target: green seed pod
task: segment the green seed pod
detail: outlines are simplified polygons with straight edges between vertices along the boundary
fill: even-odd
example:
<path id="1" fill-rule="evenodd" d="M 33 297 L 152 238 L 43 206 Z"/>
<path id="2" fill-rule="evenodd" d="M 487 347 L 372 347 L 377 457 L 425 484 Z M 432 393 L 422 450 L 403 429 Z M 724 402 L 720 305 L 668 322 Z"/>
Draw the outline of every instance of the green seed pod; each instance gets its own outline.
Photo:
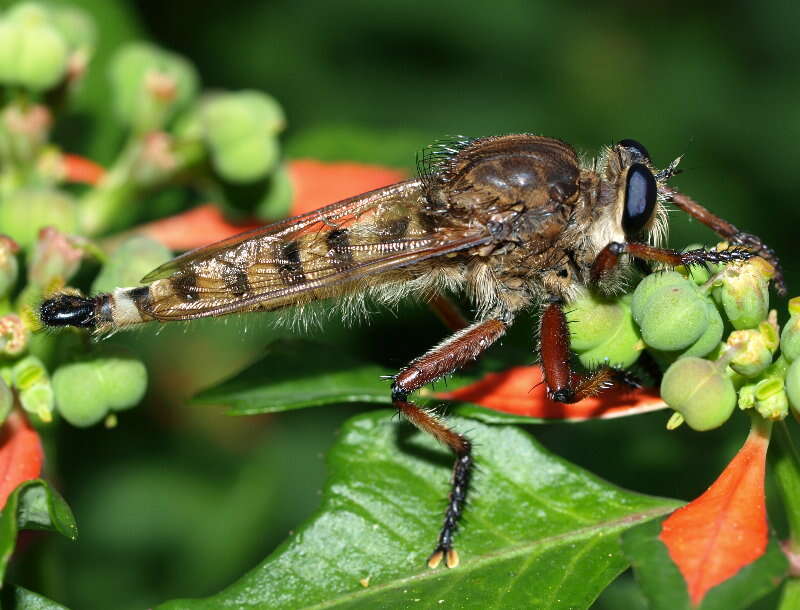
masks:
<path id="1" fill-rule="evenodd" d="M 800 418 L 800 359 L 793 362 L 789 367 L 785 379 L 785 389 L 789 402 L 789 404 L 796 418 Z"/>
<path id="2" fill-rule="evenodd" d="M 124 242 L 111 254 L 92 284 L 92 293 L 110 292 L 117 287 L 134 286 L 139 284 L 145 275 L 163 263 L 173 258 L 170 250 L 154 239 L 144 236 L 133 236 Z"/>
<path id="3" fill-rule="evenodd" d="M 661 385 L 661 396 L 669 406 L 680 413 L 691 428 L 700 431 L 712 429 L 720 426 L 730 417 L 737 402 L 736 392 L 732 382 L 714 363 L 695 357 L 686 357 L 678 360 L 671 365 L 664 375 Z"/>
<path id="4" fill-rule="evenodd" d="M 74 6 L 56 6 L 50 8 L 52 23 L 59 31 L 66 42 L 71 52 L 80 51 L 90 56 L 95 45 L 96 37 L 96 29 L 94 21 L 90 14 Z"/>
<path id="5" fill-rule="evenodd" d="M 143 397 L 147 384 L 147 370 L 140 361 L 128 358 L 105 357 L 89 361 L 70 364 L 59 367 L 53 378 L 53 382 L 58 410 L 67 421 L 73 425 L 81 427 L 90 426 L 104 419 L 110 410 L 117 411 L 135 406 Z"/>
<path id="6" fill-rule="evenodd" d="M 709 326 L 706 304 L 703 298 L 689 282 L 684 279 L 685 285 L 666 286 L 652 292 L 641 317 L 640 326 L 642 337 L 646 344 L 658 350 L 669 351 L 683 350 L 697 342 Z"/>
<path id="7" fill-rule="evenodd" d="M 118 50 L 112 58 L 110 75 L 113 100 L 118 117 L 138 131 L 152 131 L 162 128 L 177 111 L 185 107 L 195 95 L 198 80 L 194 67 L 182 57 L 163 50 L 151 44 L 137 42 L 125 45 Z"/>
<path id="8" fill-rule="evenodd" d="M 55 372 L 53 378 L 53 386 L 57 408 L 59 412 L 70 424 L 80 427 L 88 427 L 102 420 L 108 411 L 108 407 L 105 398 L 99 390 L 100 382 L 96 368 L 92 362 L 82 362 L 61 366 Z"/>
<path id="9" fill-rule="evenodd" d="M 744 377 L 753 378 L 762 373 L 772 362 L 773 352 L 769 349 L 768 340 L 764 334 L 754 329 L 732 331 L 726 343 L 736 352 L 730 363 L 730 367 Z"/>
<path id="10" fill-rule="evenodd" d="M 44 91 L 58 84 L 66 74 L 68 55 L 67 43 L 57 28 L 51 23 L 49 11 L 41 5 L 33 3 L 22 3 L 9 10 L 0 27 L 0 80 L 6 84 L 22 86 L 35 91 Z"/>
<path id="11" fill-rule="evenodd" d="M 685 286 L 690 283 L 679 273 L 672 271 L 667 272 L 659 272 L 653 273 L 645 277 L 638 285 L 633 295 L 631 306 L 634 320 L 640 325 L 646 311 L 650 299 L 654 293 L 662 288 L 670 286 Z"/>
<path id="12" fill-rule="evenodd" d="M 282 109 L 272 97 L 257 92 L 245 92 L 217 94 L 206 99 L 201 107 L 202 123 L 215 168 L 227 180 L 238 183 L 252 182 L 265 177 L 274 168 L 279 156 L 279 146 L 275 136 L 283 128 L 285 121 Z"/>
<path id="13" fill-rule="evenodd" d="M 2 202 L 0 206 L 0 226 L 4 232 L 16 241 L 21 247 L 26 248 L 36 241 L 39 229 L 45 226 L 52 226 L 65 233 L 75 233 L 77 221 L 76 212 L 76 204 L 71 196 L 58 190 L 45 188 L 27 188 L 16 191 Z"/>
<path id="14" fill-rule="evenodd" d="M 615 335 L 626 314 L 627 307 L 615 300 L 586 293 L 576 301 L 568 304 L 564 308 L 570 334 L 570 343 L 572 350 L 579 353 L 589 350 L 602 344 Z"/>
<path id="15" fill-rule="evenodd" d="M 575 350 L 581 363 L 588 369 L 593 369 L 603 365 L 608 365 L 618 368 L 626 368 L 631 366 L 639 357 L 644 346 L 637 328 L 628 307 L 619 301 L 617 305 L 622 314 L 619 318 L 615 327 L 605 337 L 601 343 L 583 351 Z M 571 326 L 579 326 L 578 323 Z"/>
<path id="16" fill-rule="evenodd" d="M 771 420 L 783 420 L 788 414 L 788 398 L 784 388 L 784 380 L 777 378 L 768 378 L 760 381 L 755 387 L 756 409 L 763 418 Z"/>
<path id="17" fill-rule="evenodd" d="M 0 235 L 0 299 L 6 297 L 15 288 L 18 277 L 19 267 L 18 260 L 16 255 L 20 248 L 13 239 L 4 235 Z"/>
<path id="18" fill-rule="evenodd" d="M 146 390 L 148 377 L 146 368 L 141 361 L 131 358 L 105 358 L 96 361 L 100 385 L 100 390 L 109 408 L 115 411 L 131 408 L 139 403 L 143 397 Z"/>
<path id="19" fill-rule="evenodd" d="M 769 264 L 759 258 L 753 258 L 745 263 L 726 265 L 722 278 L 722 285 L 713 291 L 714 297 L 722 306 L 727 317 L 735 329 L 739 330 L 743 329 L 754 328 L 767 317 L 769 306 L 768 282 L 774 272 Z"/>
<path id="20" fill-rule="evenodd" d="M 11 410 L 14 404 L 14 396 L 10 387 L 2 377 L 0 377 L 0 425 L 4 422 Z"/>
<path id="21" fill-rule="evenodd" d="M 697 340 L 682 353 L 679 357 L 695 356 L 700 357 L 706 356 L 710 353 L 720 344 L 724 331 L 724 323 L 720 314 L 713 302 L 709 299 L 704 299 L 705 303 L 707 326 L 705 330 Z"/>
<path id="22" fill-rule="evenodd" d="M 781 352 L 786 359 L 791 362 L 800 357 L 800 315 L 793 314 L 782 330 L 780 340 L 780 344 Z"/>

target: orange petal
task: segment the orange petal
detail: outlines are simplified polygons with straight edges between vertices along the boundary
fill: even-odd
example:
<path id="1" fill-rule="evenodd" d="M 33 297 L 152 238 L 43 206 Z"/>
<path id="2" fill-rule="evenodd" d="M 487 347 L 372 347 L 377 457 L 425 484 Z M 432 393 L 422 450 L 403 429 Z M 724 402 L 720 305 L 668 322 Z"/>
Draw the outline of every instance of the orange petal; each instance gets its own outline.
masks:
<path id="1" fill-rule="evenodd" d="M 262 223 L 254 222 L 242 224 L 233 224 L 226 220 L 220 210 L 214 204 L 204 204 L 178 214 L 156 221 L 142 225 L 134 229 L 136 233 L 148 235 L 173 250 L 188 250 L 218 241 L 245 231 L 258 227 Z"/>
<path id="2" fill-rule="evenodd" d="M 469 402 L 491 409 L 511 414 L 539 418 L 570 420 L 574 421 L 598 418 L 610 418 L 624 416 L 661 409 L 666 406 L 655 389 L 647 388 L 635 390 L 624 388 L 614 388 L 598 395 L 570 405 L 553 402 L 547 397 L 541 367 L 536 365 L 513 367 L 500 373 L 490 373 L 473 384 L 447 392 L 436 393 L 435 396 L 442 399 Z"/>
<path id="3" fill-rule="evenodd" d="M 325 163 L 307 160 L 289 162 L 289 172 L 295 194 L 291 210 L 292 215 L 299 215 L 337 201 L 402 180 L 405 176 L 401 172 L 377 166 L 351 163 Z M 233 224 L 226 220 L 218 208 L 212 204 L 205 204 L 179 214 L 139 226 L 134 230 L 154 238 L 173 250 L 190 250 L 259 227 L 262 223 L 255 221 L 238 224 Z"/>
<path id="4" fill-rule="evenodd" d="M 32 428 L 21 410 L 15 409 L 9 415 L 0 430 L 0 508 L 4 507 L 8 497 L 20 483 L 40 476 L 44 458 L 44 454 L 38 433 Z"/>
<path id="5" fill-rule="evenodd" d="M 292 215 L 300 215 L 337 201 L 404 180 L 406 176 L 404 172 L 379 166 L 347 162 L 330 163 L 311 160 L 296 160 L 289 163 L 288 170 L 295 193 L 291 211 Z"/>
<path id="6" fill-rule="evenodd" d="M 90 160 L 78 155 L 66 153 L 62 155 L 62 162 L 65 180 L 69 182 L 82 183 L 92 185 L 99 183 L 105 173 L 105 169 L 101 166 Z"/>
<path id="7" fill-rule="evenodd" d="M 764 491 L 765 461 L 769 440 L 769 433 L 754 426 L 744 445 L 719 477 L 704 494 L 689 504 L 677 510 L 663 523 L 660 538 L 667 547 L 671 558 L 678 567 L 686 582 L 690 598 L 695 606 L 700 603 L 709 589 L 732 577 L 741 569 L 759 558 L 766 551 L 768 540 L 768 527 Z"/>

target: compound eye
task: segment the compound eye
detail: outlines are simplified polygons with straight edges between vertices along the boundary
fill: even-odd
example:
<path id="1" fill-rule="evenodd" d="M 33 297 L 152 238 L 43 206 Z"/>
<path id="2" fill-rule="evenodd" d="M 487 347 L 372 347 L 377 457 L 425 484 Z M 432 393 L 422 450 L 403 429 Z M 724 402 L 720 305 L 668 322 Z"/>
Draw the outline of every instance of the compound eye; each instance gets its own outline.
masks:
<path id="1" fill-rule="evenodd" d="M 627 150 L 631 153 L 633 161 L 641 162 L 650 160 L 649 152 L 642 144 L 635 140 L 631 139 L 623 139 L 618 142 L 618 146 Z"/>
<path id="2" fill-rule="evenodd" d="M 657 195 L 657 185 L 654 177 L 648 168 L 641 164 L 635 163 L 629 167 L 626 181 L 625 200 L 622 221 L 622 226 L 626 235 L 634 236 L 640 233 L 652 216 L 654 211 Z"/>

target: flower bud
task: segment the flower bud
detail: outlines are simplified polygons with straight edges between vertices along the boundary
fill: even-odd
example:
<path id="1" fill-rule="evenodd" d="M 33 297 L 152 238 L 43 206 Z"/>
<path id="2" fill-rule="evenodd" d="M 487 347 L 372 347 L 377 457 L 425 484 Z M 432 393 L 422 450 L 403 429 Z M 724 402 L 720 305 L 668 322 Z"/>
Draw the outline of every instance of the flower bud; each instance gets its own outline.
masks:
<path id="1" fill-rule="evenodd" d="M 52 286 L 63 287 L 78 270 L 84 251 L 76 245 L 76 241 L 65 235 L 52 227 L 46 227 L 40 230 L 38 239 L 31 254 L 28 271 L 29 281 L 38 286 L 46 289 Z"/>
<path id="2" fill-rule="evenodd" d="M 178 55 L 168 52 L 150 44 L 137 42 L 128 44 L 120 48 L 111 60 L 111 81 L 114 104 L 119 118 L 141 132 L 161 129 L 177 111 L 186 106 L 194 95 L 197 88 L 197 77 L 194 67 L 187 61 Z"/>
<path id="3" fill-rule="evenodd" d="M 684 279 L 684 285 L 665 286 L 652 292 L 642 313 L 640 325 L 642 337 L 646 344 L 658 350 L 669 351 L 684 350 L 696 342 L 703 334 L 709 326 L 706 304 L 703 298 L 688 281 Z"/>
<path id="4" fill-rule="evenodd" d="M 18 276 L 19 266 L 16 255 L 19 250 L 18 244 L 8 236 L 0 235 L 0 299 L 6 297 L 14 288 L 16 284 Z"/>
<path id="5" fill-rule="evenodd" d="M 282 110 L 274 99 L 260 92 L 244 91 L 243 92 L 218 94 L 207 98 L 201 107 L 202 121 L 215 168 L 221 176 L 232 182 L 247 183 L 263 178 L 274 168 L 279 156 L 279 148 L 276 134 L 284 127 L 285 119 Z"/>
<path id="6" fill-rule="evenodd" d="M 780 341 L 781 352 L 787 360 L 791 362 L 800 357 L 800 297 L 793 297 L 789 303 L 789 309 L 791 316 L 782 331 Z"/>
<path id="7" fill-rule="evenodd" d="M 743 329 L 754 328 L 767 317 L 769 306 L 768 281 L 774 274 L 774 269 L 763 259 L 756 257 L 744 263 L 733 263 L 726 266 L 722 275 L 720 287 L 713 289 L 714 298 L 722 305 L 727 317 L 735 329 Z"/>
<path id="8" fill-rule="evenodd" d="M 72 425 L 83 427 L 92 425 L 104 419 L 110 410 L 116 411 L 132 407 L 140 401 L 146 389 L 147 375 L 144 365 L 139 360 L 124 358 L 101 358 L 94 360 L 61 366 L 55 373 L 53 383 L 59 412 Z"/>
<path id="9" fill-rule="evenodd" d="M 788 413 L 788 398 L 784 388 L 784 380 L 777 378 L 769 378 L 760 381 L 755 387 L 756 409 L 763 418 L 771 420 L 780 420 L 785 418 Z"/>
<path id="10" fill-rule="evenodd" d="M 727 344 L 733 351 L 734 355 L 729 364 L 733 370 L 745 377 L 750 378 L 756 377 L 766 369 L 772 362 L 773 352 L 769 349 L 768 340 L 764 334 L 754 329 L 733 331 L 728 338 Z"/>
<path id="11" fill-rule="evenodd" d="M 785 389 L 789 402 L 791 408 L 796 418 L 800 419 L 800 359 L 793 362 L 789 367 L 785 379 Z"/>
<path id="12" fill-rule="evenodd" d="M 158 266 L 172 258 L 170 250 L 154 239 L 144 236 L 133 236 L 125 241 L 110 255 L 92 284 L 92 293 L 108 292 L 118 287 L 133 286 L 139 284 L 144 276 Z"/>
<path id="13" fill-rule="evenodd" d="M 25 248 L 34 243 L 38 235 L 39 229 L 45 226 L 53 226 L 65 233 L 74 233 L 76 229 L 76 206 L 74 200 L 70 195 L 54 189 L 42 188 L 27 188 L 18 190 L 3 200 L 0 210 L 0 226 L 5 233 L 15 240 L 21 247 Z"/>
<path id="14" fill-rule="evenodd" d="M 51 24 L 48 11 L 40 5 L 33 3 L 22 3 L 12 8 L 0 24 L 0 81 L 10 85 L 20 85 L 34 91 L 44 91 L 57 85 L 63 78 L 66 72 L 68 56 L 67 44 L 58 29 Z"/>
<path id="15" fill-rule="evenodd" d="M 666 371 L 661 384 L 661 396 L 668 405 L 681 414 L 688 425 L 695 430 L 701 431 L 719 427 L 730 417 L 737 402 L 736 392 L 732 382 L 714 363 L 695 357 L 688 357 L 677 360 Z"/>
<path id="16" fill-rule="evenodd" d="M 638 285 L 633 295 L 631 306 L 634 319 L 640 326 L 650 300 L 654 293 L 665 287 L 676 286 L 685 286 L 690 285 L 682 275 L 673 271 L 653 273 L 645 277 Z"/>
<path id="17" fill-rule="evenodd" d="M 22 320 L 17 314 L 10 313 L 0 317 L 0 353 L 9 356 L 16 356 L 22 353 L 28 344 L 29 332 Z"/>

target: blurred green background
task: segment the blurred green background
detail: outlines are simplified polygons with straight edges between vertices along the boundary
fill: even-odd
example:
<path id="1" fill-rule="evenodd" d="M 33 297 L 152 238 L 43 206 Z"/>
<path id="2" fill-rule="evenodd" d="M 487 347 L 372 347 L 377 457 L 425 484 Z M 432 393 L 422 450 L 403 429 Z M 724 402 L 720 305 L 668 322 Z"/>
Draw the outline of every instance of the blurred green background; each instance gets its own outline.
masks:
<path id="1" fill-rule="evenodd" d="M 636 138 L 648 147 L 657 165 L 685 154 L 678 186 L 730 221 L 765 238 L 782 256 L 791 294 L 797 294 L 800 270 L 795 259 L 798 173 L 794 152 L 800 137 L 798 6 L 792 1 L 715 3 L 679 2 L 646 3 L 492 2 L 325 1 L 125 2 L 118 0 L 79 0 L 98 20 L 100 45 L 74 121 L 62 127 L 62 140 L 95 159 L 108 162 L 118 148 L 120 135 L 110 121 L 103 63 L 118 42 L 141 36 L 186 56 L 197 66 L 205 88 L 265 90 L 282 102 L 290 122 L 283 140 L 286 156 L 381 163 L 412 170 L 415 152 L 437 138 L 454 134 L 476 136 L 525 131 L 563 138 L 588 155 L 619 138 Z M 216 592 L 259 561 L 317 506 L 324 477 L 324 453 L 353 406 L 301 411 L 274 417 L 232 419 L 218 410 L 184 406 L 186 396 L 237 369 L 261 349 L 270 319 L 256 316 L 244 337 L 239 323 L 212 322 L 156 334 L 146 329 L 121 340 L 148 352 L 153 383 L 147 403 L 123 417 L 116 430 L 59 428 L 50 453 L 51 471 L 76 514 L 81 536 L 77 543 L 43 537 L 17 565 L 13 580 L 76 608 L 140 608 L 174 597 L 196 597 Z M 664 413 L 620 421 L 534 427 L 531 432 L 551 449 L 617 484 L 642 492 L 689 499 L 703 491 L 742 443 L 746 427 L 743 416 L 713 433 L 666 432 Z M 370 327 L 348 330 L 331 323 L 317 337 L 395 368 L 439 340 L 446 333 L 423 307 L 408 305 L 395 314 L 378 315 Z M 534 322 L 522 319 L 503 346 L 489 356 L 502 364 L 534 361 L 528 346 Z M 715 241 L 708 231 L 678 213 L 671 215 L 672 245 Z M 625 579 L 599 601 L 597 608 L 635 608 L 638 601 Z"/>

